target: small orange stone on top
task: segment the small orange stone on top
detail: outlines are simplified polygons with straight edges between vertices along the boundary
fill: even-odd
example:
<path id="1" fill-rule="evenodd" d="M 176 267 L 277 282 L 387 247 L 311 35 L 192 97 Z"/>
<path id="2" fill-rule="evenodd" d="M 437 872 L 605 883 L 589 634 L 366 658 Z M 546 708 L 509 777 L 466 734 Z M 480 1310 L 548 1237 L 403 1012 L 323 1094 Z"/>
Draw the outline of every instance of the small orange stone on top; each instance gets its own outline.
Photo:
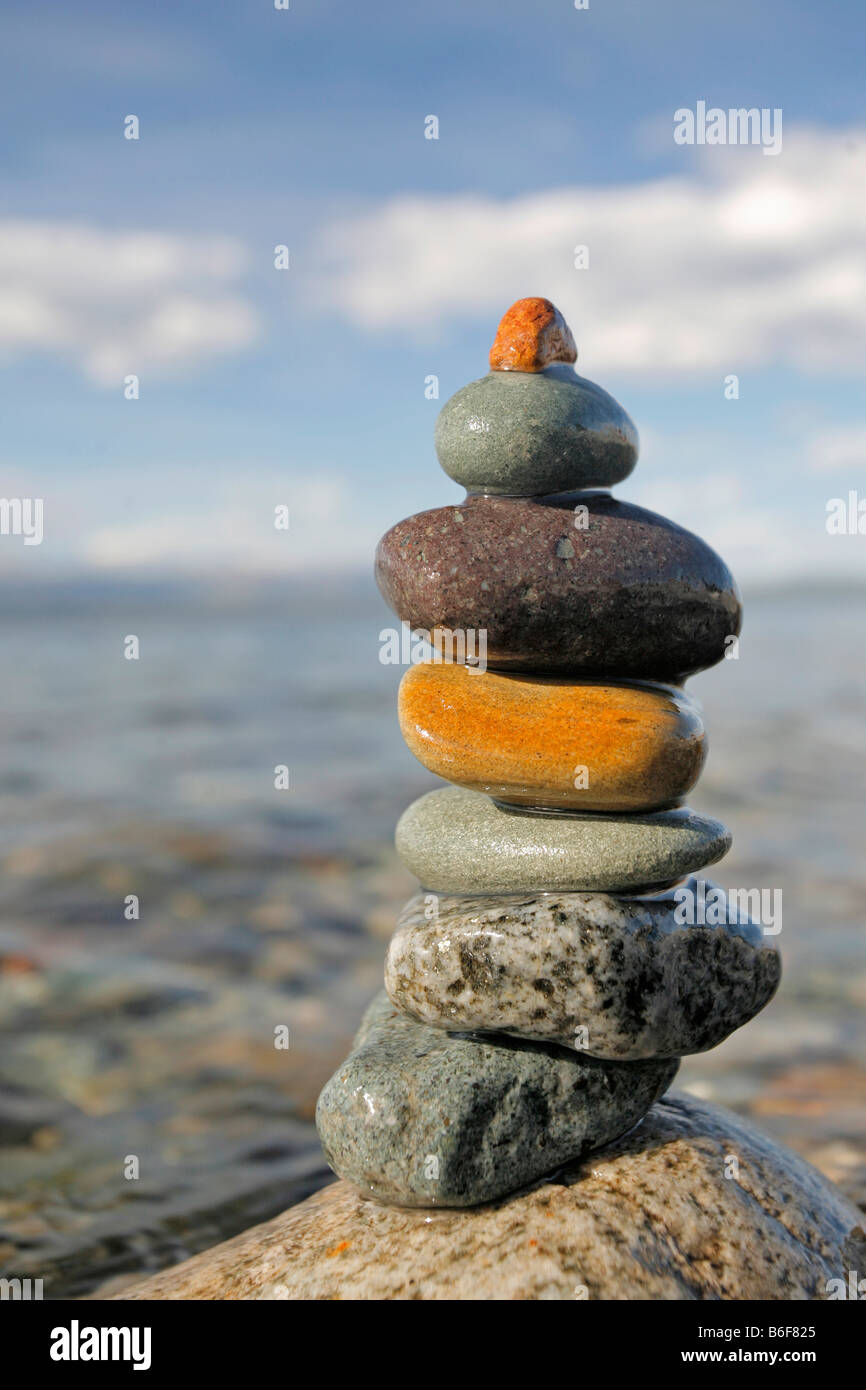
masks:
<path id="1" fill-rule="evenodd" d="M 515 302 L 501 319 L 489 358 L 491 371 L 504 371 L 540 372 L 554 362 L 574 363 L 577 359 L 577 349 L 571 332 L 563 317 L 550 300 L 543 298 L 525 298 Z"/>

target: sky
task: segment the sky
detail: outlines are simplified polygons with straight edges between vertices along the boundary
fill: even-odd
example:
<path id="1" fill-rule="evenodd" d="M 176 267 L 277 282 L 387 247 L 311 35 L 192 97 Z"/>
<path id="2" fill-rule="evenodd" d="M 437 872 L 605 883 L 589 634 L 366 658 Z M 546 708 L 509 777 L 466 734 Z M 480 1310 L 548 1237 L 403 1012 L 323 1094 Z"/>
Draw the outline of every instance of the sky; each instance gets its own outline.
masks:
<path id="1" fill-rule="evenodd" d="M 139 5 L 4 1 L 0 22 L 4 143 L 0 149 L 0 369 L 3 377 L 2 496 L 43 499 L 43 543 L 0 534 L 0 570 L 16 577 L 306 575 L 368 569 L 378 535 L 409 513 L 459 500 L 462 492 L 439 470 L 433 446 L 434 416 L 453 390 L 483 374 L 499 317 L 517 297 L 548 295 L 567 316 L 579 348 L 578 370 L 611 391 L 635 419 L 642 439 L 637 469 L 615 492 L 702 533 L 746 583 L 864 578 L 866 535 L 827 533 L 828 502 L 866 496 L 866 27 L 858 0 L 732 0 L 720 6 L 685 0 L 559 0 L 352 4 L 347 0 L 241 0 Z M 781 146 L 676 143 L 675 112 L 700 104 L 780 112 Z M 289 507 L 289 530 L 274 527 L 275 507 Z M 288 269 L 275 267 L 275 247 L 288 247 Z M 439 400 L 424 394 L 428 377 L 438 377 Z M 138 399 L 126 398 L 128 377 L 138 377 Z"/>

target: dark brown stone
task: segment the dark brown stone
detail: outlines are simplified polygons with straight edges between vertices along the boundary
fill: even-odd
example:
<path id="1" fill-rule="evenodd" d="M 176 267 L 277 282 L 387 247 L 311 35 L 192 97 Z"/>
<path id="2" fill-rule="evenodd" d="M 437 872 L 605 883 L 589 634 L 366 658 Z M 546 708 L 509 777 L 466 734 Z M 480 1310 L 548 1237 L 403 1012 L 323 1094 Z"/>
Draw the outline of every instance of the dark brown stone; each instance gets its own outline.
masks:
<path id="1" fill-rule="evenodd" d="M 469 497 L 463 504 L 422 512 L 397 524 L 382 538 L 377 551 L 376 576 L 383 596 L 399 617 L 414 628 L 487 631 L 487 663 L 493 668 L 551 674 L 679 680 L 715 664 L 724 657 L 726 639 L 739 632 L 741 613 L 738 589 L 725 563 L 698 537 L 657 514 L 600 493 L 541 499 Z M 585 518 L 574 510 L 580 504 L 589 510 Z M 447 651 L 447 638 L 436 643 Z"/>

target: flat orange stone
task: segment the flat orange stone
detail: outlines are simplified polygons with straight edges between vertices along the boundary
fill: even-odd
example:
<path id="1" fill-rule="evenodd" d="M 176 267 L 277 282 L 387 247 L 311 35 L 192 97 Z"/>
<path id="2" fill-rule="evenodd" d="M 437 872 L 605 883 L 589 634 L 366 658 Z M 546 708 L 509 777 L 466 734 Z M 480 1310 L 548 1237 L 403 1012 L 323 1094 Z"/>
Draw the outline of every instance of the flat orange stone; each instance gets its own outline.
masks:
<path id="1" fill-rule="evenodd" d="M 517 371 L 538 373 L 554 362 L 574 363 L 577 359 L 577 349 L 571 332 L 563 317 L 550 300 L 543 298 L 525 298 L 515 302 L 501 319 L 489 357 L 491 371 Z"/>
<path id="2" fill-rule="evenodd" d="M 401 731 L 410 751 L 433 773 L 459 785 L 491 795 L 502 802 L 539 808 L 610 812 L 645 812 L 678 805 L 698 779 L 705 757 L 704 729 L 696 704 L 680 690 L 666 685 L 593 683 L 475 671 L 458 664 L 423 663 L 410 668 L 401 682 L 398 706 Z"/>

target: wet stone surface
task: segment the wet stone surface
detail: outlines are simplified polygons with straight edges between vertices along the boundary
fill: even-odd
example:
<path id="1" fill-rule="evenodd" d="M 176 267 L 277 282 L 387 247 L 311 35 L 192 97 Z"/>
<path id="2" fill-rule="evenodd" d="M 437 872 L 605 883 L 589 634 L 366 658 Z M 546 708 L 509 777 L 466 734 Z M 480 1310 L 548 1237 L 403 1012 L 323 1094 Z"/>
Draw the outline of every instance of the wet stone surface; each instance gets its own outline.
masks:
<path id="1" fill-rule="evenodd" d="M 705 542 L 675 523 L 644 509 L 599 493 L 555 499 L 472 497 L 460 505 L 422 512 L 395 525 L 378 546 L 376 573 L 382 594 L 395 613 L 414 628 L 487 632 L 487 662 L 492 667 L 541 675 L 578 675 L 676 681 L 723 660 L 727 639 L 739 632 L 741 612 L 738 590 L 727 566 Z M 575 513 L 575 506 L 586 506 L 586 515 Z"/>
<path id="2" fill-rule="evenodd" d="M 395 1008 L 383 992 L 369 1008 L 351 1053 L 324 1088 L 317 1107 L 317 1127 L 327 1159 L 336 1172 L 379 1201 L 410 1206 L 470 1206 L 512 1193 L 564 1162 L 613 1139 L 630 1129 L 669 1085 L 677 1069 L 677 1061 L 605 1063 L 558 1048 L 513 1040 L 462 1036 L 416 1023 Z"/>
<path id="3" fill-rule="evenodd" d="M 679 805 L 697 781 L 707 749 L 698 705 L 675 686 L 578 682 L 475 670 L 463 665 L 428 662 L 411 667 L 401 682 L 398 706 L 401 731 L 409 749 L 429 769 L 450 782 L 483 792 L 507 804 L 583 811 L 644 812 Z"/>
<path id="4" fill-rule="evenodd" d="M 616 1060 L 681 1056 L 710 1049 L 753 1018 L 770 1000 L 780 980 L 781 959 L 773 938 L 734 910 L 734 922 L 715 926 L 677 924 L 675 893 L 671 891 L 654 897 L 621 898 L 600 894 L 544 894 L 536 897 L 490 898 L 417 895 L 405 907 L 388 950 L 385 981 L 391 1000 L 419 1020 L 441 1028 L 493 1031 L 580 1048 L 592 1056 Z M 696 896 L 698 882 L 692 878 L 682 886 Z"/>
<path id="5" fill-rule="evenodd" d="M 339 1182 L 275 1220 L 176 1269 L 130 1289 L 134 1299 L 194 1299 L 631 1300 L 827 1300 L 866 1260 L 866 1242 L 860 1213 L 811 1166 L 732 1112 L 675 1091 L 662 1099 L 628 1136 L 506 1201 L 469 1211 L 422 1212 L 381 1206 L 365 1200 L 347 1183 Z M 731 1154 L 737 1156 L 737 1173 L 732 1177 Z"/>
<path id="6" fill-rule="evenodd" d="M 397 825 L 395 845 L 404 864 L 428 890 L 447 893 L 498 893 L 558 891 L 622 892 L 664 886 L 723 857 L 732 841 L 724 825 L 684 808 L 641 816 L 545 815 L 498 806 L 484 794 L 450 786 L 419 799 L 407 808 Z"/>
<path id="7" fill-rule="evenodd" d="M 446 473 L 469 492 L 524 497 L 598 487 L 609 488 L 630 475 L 638 457 L 638 432 L 628 415 L 604 389 L 563 366 L 552 366 L 536 375 L 523 371 L 496 371 L 462 388 L 445 403 L 436 421 L 435 441 L 439 462 Z"/>

